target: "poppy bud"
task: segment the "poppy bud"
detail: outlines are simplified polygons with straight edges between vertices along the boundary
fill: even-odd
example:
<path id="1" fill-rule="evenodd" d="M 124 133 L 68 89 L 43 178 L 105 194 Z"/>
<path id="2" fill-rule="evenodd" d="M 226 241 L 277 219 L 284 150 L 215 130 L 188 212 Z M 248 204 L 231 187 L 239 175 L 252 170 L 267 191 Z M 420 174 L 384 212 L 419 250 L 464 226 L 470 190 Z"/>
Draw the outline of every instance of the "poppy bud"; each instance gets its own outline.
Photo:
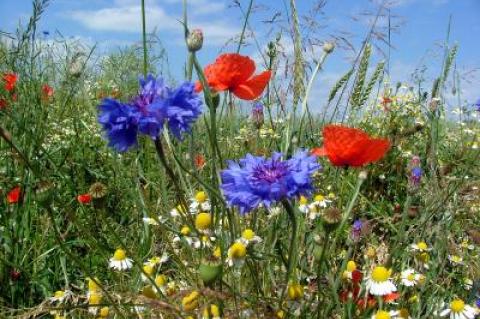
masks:
<path id="1" fill-rule="evenodd" d="M 201 49 L 203 45 L 203 34 L 201 30 L 199 29 L 194 29 L 188 34 L 187 39 L 187 47 L 190 52 L 195 52 Z"/>
<path id="2" fill-rule="evenodd" d="M 21 276 L 21 272 L 16 269 L 12 269 L 10 273 L 10 277 L 12 281 L 17 281 Z"/>
<path id="3" fill-rule="evenodd" d="M 86 193 L 87 194 L 82 194 L 77 196 L 77 199 L 79 203 L 83 204 L 87 204 L 91 202 L 92 198 L 92 196 L 90 194 Z"/>
<path id="4" fill-rule="evenodd" d="M 222 276 L 222 266 L 220 263 L 214 262 L 210 262 L 204 261 L 199 267 L 198 271 L 201 278 L 205 285 L 210 285 Z"/>

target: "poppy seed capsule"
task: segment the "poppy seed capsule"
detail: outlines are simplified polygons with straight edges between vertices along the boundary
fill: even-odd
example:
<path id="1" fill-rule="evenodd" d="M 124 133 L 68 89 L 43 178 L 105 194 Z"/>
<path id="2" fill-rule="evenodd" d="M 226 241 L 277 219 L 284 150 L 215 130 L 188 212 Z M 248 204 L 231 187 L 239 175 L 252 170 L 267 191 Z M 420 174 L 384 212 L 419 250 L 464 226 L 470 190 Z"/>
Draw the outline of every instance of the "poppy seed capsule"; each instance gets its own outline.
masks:
<path id="1" fill-rule="evenodd" d="M 187 46 L 189 51 L 191 52 L 195 52 L 201 49 L 203 45 L 203 34 L 201 30 L 199 29 L 195 29 L 191 31 L 187 37 Z"/>

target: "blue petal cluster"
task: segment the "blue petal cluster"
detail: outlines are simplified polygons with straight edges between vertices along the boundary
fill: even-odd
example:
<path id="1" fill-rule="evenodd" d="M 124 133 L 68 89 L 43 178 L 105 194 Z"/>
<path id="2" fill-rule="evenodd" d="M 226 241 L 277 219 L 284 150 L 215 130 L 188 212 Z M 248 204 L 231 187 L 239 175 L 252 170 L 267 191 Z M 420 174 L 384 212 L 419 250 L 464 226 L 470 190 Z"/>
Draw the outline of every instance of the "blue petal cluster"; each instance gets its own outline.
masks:
<path id="1" fill-rule="evenodd" d="M 237 206 L 242 214 L 249 212 L 262 204 L 268 207 L 273 203 L 285 199 L 289 199 L 297 197 L 301 195 L 309 195 L 313 189 L 312 184 L 312 174 L 322 167 L 318 164 L 315 156 L 311 156 L 305 151 L 298 151 L 291 159 L 285 160 L 281 160 L 282 154 L 277 152 L 270 158 L 259 157 L 248 154 L 237 163 L 233 161 L 228 161 L 228 168 L 221 172 L 222 182 L 222 189 L 227 202 L 229 206 Z"/>
<path id="2" fill-rule="evenodd" d="M 139 94 L 128 103 L 122 103 L 113 99 L 104 99 L 99 106 L 99 115 L 98 119 L 104 130 L 110 146 L 123 153 L 137 144 L 137 137 L 139 133 L 149 136 L 153 139 L 157 139 L 162 132 L 164 125 L 168 124 L 170 130 L 177 139 L 182 139 L 182 134 L 190 131 L 192 125 L 200 115 L 202 103 L 199 96 L 194 91 L 194 84 L 190 82 L 185 82 L 177 88 L 172 89 L 165 85 L 163 79 L 149 75 L 145 78 L 139 78 L 140 87 Z"/>

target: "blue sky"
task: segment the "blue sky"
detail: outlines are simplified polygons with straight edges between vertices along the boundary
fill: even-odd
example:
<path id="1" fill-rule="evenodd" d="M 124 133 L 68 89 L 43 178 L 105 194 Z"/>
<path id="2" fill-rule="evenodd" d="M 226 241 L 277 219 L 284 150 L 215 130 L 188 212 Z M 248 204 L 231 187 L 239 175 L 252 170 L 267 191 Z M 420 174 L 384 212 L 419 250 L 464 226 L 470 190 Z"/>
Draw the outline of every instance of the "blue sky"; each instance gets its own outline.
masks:
<path id="1" fill-rule="evenodd" d="M 460 44 L 457 68 L 470 82 L 464 84 L 464 98 L 468 100 L 478 97 L 479 75 L 475 70 L 480 67 L 480 0 L 394 0 L 390 8 L 393 24 L 401 23 L 399 31 L 392 34 L 392 42 L 390 71 L 393 80 L 408 80 L 409 74 L 423 63 L 430 68 L 427 78 L 432 78 L 441 66 L 440 46 L 445 37 L 449 17 L 452 16 L 451 42 Z M 75 37 L 91 45 L 98 43 L 103 52 L 140 41 L 140 0 L 52 0 L 40 23 L 40 30 L 48 30 L 52 37 L 57 30 L 67 37 Z M 234 47 L 225 43 L 240 32 L 242 24 L 242 15 L 232 0 L 188 0 L 191 27 L 200 27 L 205 33 L 205 47 L 199 54 L 201 61 L 206 63 L 212 60 L 220 50 L 231 51 Z M 329 0 L 316 19 L 322 27 L 313 38 L 323 41 L 345 33 L 357 48 L 371 24 L 371 18 L 363 14 L 367 11 L 376 12 L 378 0 Z M 147 0 L 147 24 L 149 31 L 154 29 L 167 50 L 172 74 L 176 77 L 181 77 L 186 54 L 182 37 L 182 25 L 177 21 L 181 18 L 182 0 Z M 286 0 L 255 0 L 255 9 L 250 22 L 251 28 L 255 30 L 259 46 L 263 49 L 287 23 Z M 0 30 L 13 32 L 21 20 L 25 24 L 31 12 L 31 0 L 0 0 Z M 348 61 L 354 56 L 351 51 L 338 49 L 328 61 L 316 84 L 318 95 L 349 68 Z M 298 10 L 301 15 L 307 15 L 316 1 L 298 0 Z M 250 55 L 261 61 L 253 41 L 249 41 L 250 45 L 243 48 L 242 53 Z M 292 46 L 288 34 L 284 30 L 282 42 L 286 56 L 291 55 Z M 272 18 L 276 12 L 280 13 L 275 28 L 263 22 Z M 382 17 L 378 24 L 385 27 L 387 20 Z M 375 49 L 377 61 L 385 58 Z M 239 0 L 243 7 L 247 6 L 248 0 Z M 377 41 L 382 49 L 386 51 L 386 45 Z M 311 56 L 316 56 L 318 51 L 314 50 Z"/>

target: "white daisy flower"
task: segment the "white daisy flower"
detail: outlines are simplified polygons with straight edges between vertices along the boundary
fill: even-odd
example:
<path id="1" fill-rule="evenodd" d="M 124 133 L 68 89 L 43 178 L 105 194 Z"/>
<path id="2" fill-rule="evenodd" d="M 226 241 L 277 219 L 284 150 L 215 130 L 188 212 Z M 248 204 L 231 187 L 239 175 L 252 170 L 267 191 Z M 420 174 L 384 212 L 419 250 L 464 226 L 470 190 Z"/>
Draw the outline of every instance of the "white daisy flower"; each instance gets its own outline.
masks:
<path id="1" fill-rule="evenodd" d="M 477 313 L 477 310 L 473 307 L 469 305 L 466 305 L 464 301 L 460 299 L 454 299 L 449 305 L 449 307 L 441 311 L 439 314 L 440 317 L 445 317 L 449 316 L 450 319 L 474 319 Z"/>
<path id="2" fill-rule="evenodd" d="M 307 198 L 303 196 L 300 196 L 298 209 L 299 209 L 300 212 L 307 214 L 309 213 L 309 207 Z"/>
<path id="3" fill-rule="evenodd" d="M 387 270 L 384 266 L 376 266 L 372 271 L 370 275 L 367 279 L 366 287 L 369 292 L 373 295 L 378 296 L 382 296 L 387 295 L 398 290 L 395 285 L 391 279 L 391 270 Z"/>
<path id="4" fill-rule="evenodd" d="M 401 280 L 402 284 L 408 287 L 412 287 L 418 284 L 424 282 L 425 278 L 422 274 L 416 273 L 414 269 L 408 269 L 401 272 Z"/>
<path id="5" fill-rule="evenodd" d="M 49 298 L 50 302 L 55 302 L 62 303 L 68 301 L 73 295 L 73 293 L 69 290 L 59 290 L 55 292 L 53 296 Z"/>
<path id="6" fill-rule="evenodd" d="M 251 229 L 246 228 L 242 233 L 242 236 L 238 241 L 242 242 L 245 246 L 248 246 L 250 244 L 254 244 L 259 243 L 262 241 L 261 237 L 255 234 L 255 232 Z"/>
<path id="7" fill-rule="evenodd" d="M 195 194 L 195 195 L 191 200 L 190 206 L 189 209 L 191 213 L 206 212 L 210 211 L 211 207 L 210 202 L 208 198 L 206 193 L 204 191 L 200 191 Z"/>
<path id="8" fill-rule="evenodd" d="M 238 266 L 236 267 L 242 266 L 245 260 L 246 254 L 247 252 L 246 247 L 242 242 L 236 241 L 238 242 L 233 243 L 228 250 L 227 254 L 227 258 L 226 261 L 229 266 Z"/>
<path id="9" fill-rule="evenodd" d="M 126 254 L 125 250 L 121 249 L 117 249 L 114 254 L 112 258 L 110 258 L 109 263 L 109 267 L 120 271 L 127 270 L 131 268 L 133 263 L 131 259 L 126 257 Z"/>
<path id="10" fill-rule="evenodd" d="M 454 265 L 462 265 L 463 263 L 463 258 L 461 256 L 455 255 L 449 255 L 448 258 L 451 264 Z"/>
<path id="11" fill-rule="evenodd" d="M 431 249 L 425 242 L 421 241 L 416 243 L 415 243 L 411 245 L 412 250 L 420 252 L 426 252 L 431 250 Z"/>
<path id="12" fill-rule="evenodd" d="M 165 252 L 164 252 L 161 257 L 155 256 L 147 260 L 144 264 L 149 264 L 153 266 L 161 265 L 169 260 L 169 257 L 167 253 Z"/>

